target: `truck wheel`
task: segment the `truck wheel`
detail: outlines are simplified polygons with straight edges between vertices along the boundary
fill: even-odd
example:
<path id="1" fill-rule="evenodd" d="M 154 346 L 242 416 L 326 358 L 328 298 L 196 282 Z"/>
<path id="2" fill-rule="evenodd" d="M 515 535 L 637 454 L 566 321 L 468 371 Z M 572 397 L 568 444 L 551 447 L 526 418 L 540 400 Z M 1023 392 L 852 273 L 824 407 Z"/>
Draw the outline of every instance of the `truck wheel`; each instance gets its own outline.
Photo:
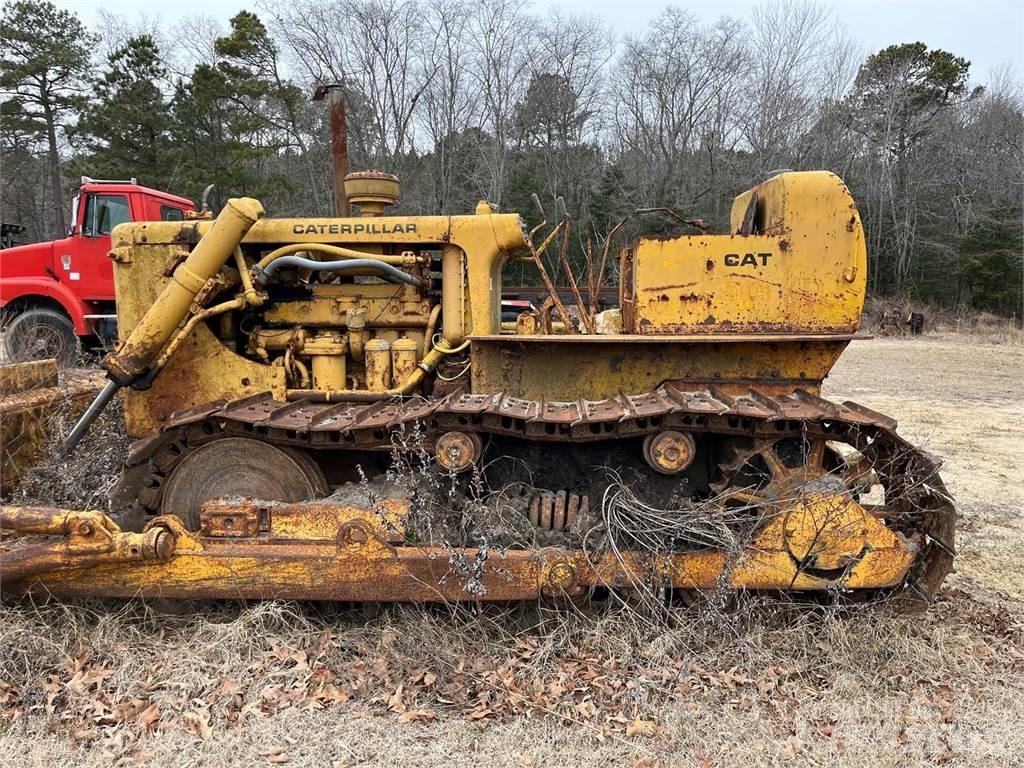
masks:
<path id="1" fill-rule="evenodd" d="M 3 344 L 7 359 L 12 362 L 55 358 L 62 367 L 71 366 L 77 359 L 80 352 L 80 343 L 71 320 L 58 311 L 41 308 L 30 308 L 16 314 L 3 324 Z"/>

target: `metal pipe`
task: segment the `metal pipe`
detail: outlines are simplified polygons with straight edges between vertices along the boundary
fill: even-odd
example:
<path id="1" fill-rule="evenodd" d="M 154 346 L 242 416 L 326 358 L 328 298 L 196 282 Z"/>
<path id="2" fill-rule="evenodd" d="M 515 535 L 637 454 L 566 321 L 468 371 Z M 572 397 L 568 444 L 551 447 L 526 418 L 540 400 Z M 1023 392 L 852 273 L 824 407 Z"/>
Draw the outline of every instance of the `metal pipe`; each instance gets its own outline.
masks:
<path id="1" fill-rule="evenodd" d="M 180 345 L 198 323 L 211 317 L 216 316 L 228 311 L 242 309 L 248 303 L 243 295 L 233 299 L 195 313 L 161 353 L 152 366 L 153 372 L 161 370 Z"/>
<path id="2" fill-rule="evenodd" d="M 215 276 L 232 256 L 247 232 L 264 213 L 262 206 L 254 198 L 230 199 L 210 228 L 187 257 L 177 268 L 154 302 L 117 350 L 106 357 L 103 364 L 110 378 L 125 386 L 141 377 L 188 315 L 195 297 L 211 278 Z"/>
<path id="3" fill-rule="evenodd" d="M 364 347 L 368 337 L 368 333 L 366 329 L 366 318 L 367 310 L 364 306 L 347 311 L 345 323 L 348 332 L 349 352 L 354 361 L 362 361 L 364 357 Z"/>
<path id="4" fill-rule="evenodd" d="M 336 215 L 340 217 L 349 217 L 350 208 L 344 189 L 344 179 L 349 173 L 346 119 L 346 109 L 343 85 L 336 83 L 318 86 L 313 95 L 313 101 L 327 100 L 329 113 L 330 147 L 333 175 L 334 196 Z"/>
<path id="5" fill-rule="evenodd" d="M 0 576 L 4 587 L 10 588 L 37 575 L 53 571 L 63 571 L 115 562 L 128 563 L 149 560 L 165 561 L 172 556 L 176 543 L 173 533 L 164 526 L 154 525 L 143 533 L 123 532 L 107 515 L 97 511 L 73 511 L 54 508 L 16 507 L 0 507 L 0 528 L 24 534 L 62 536 L 60 541 L 49 540 L 0 553 Z"/>
<path id="6" fill-rule="evenodd" d="M 113 380 L 109 380 L 104 387 L 79 419 L 65 441 L 62 450 L 64 454 L 69 454 L 88 431 L 92 424 L 123 385 Z"/>
<path id="7" fill-rule="evenodd" d="M 442 248 L 442 310 L 443 339 L 450 344 L 459 344 L 465 338 L 465 295 L 467 284 L 465 278 L 464 253 L 459 247 L 445 244 Z"/>
<path id="8" fill-rule="evenodd" d="M 439 303 L 432 308 L 428 318 L 424 340 L 424 347 L 423 351 L 424 355 L 428 353 L 432 347 L 433 343 L 433 337 L 441 313 L 442 305 Z"/>
<path id="9" fill-rule="evenodd" d="M 343 181 L 350 171 L 348 156 L 345 101 L 342 87 L 329 88 L 328 95 L 328 101 L 330 105 L 330 114 L 329 118 L 331 141 L 331 149 L 335 203 L 337 216 L 346 217 L 351 214 L 349 203 L 345 194 Z"/>
<path id="10" fill-rule="evenodd" d="M 13 532 L 24 535 L 55 535 L 64 533 L 70 511 L 54 507 L 0 506 L 0 530 L 7 532 Z"/>
<path id="11" fill-rule="evenodd" d="M 239 276 L 243 289 L 243 293 L 246 303 L 252 306 L 260 306 L 265 300 L 266 296 L 256 291 L 248 268 L 241 247 L 237 247 L 234 252 L 234 257 Z"/>
<path id="12" fill-rule="evenodd" d="M 394 266 L 376 258 L 356 258 L 333 261 L 319 261 L 289 254 L 278 258 L 264 268 L 256 268 L 256 279 L 262 285 L 266 285 L 276 272 L 285 267 L 295 267 L 317 271 L 333 271 L 337 272 L 363 269 L 367 269 L 382 272 L 384 279 L 394 283 L 403 283 L 418 287 L 422 285 L 422 281 L 418 278 L 403 271 Z"/>
<path id="13" fill-rule="evenodd" d="M 294 243 L 280 247 L 265 255 L 253 269 L 254 273 L 258 275 L 261 271 L 266 270 L 271 263 L 284 256 L 298 252 L 319 252 L 339 258 L 348 259 L 374 259 L 395 266 L 401 266 L 412 267 L 427 262 L 427 257 L 420 257 L 413 253 L 404 253 L 400 255 L 376 254 L 324 243 L 307 242 L 309 243 Z"/>

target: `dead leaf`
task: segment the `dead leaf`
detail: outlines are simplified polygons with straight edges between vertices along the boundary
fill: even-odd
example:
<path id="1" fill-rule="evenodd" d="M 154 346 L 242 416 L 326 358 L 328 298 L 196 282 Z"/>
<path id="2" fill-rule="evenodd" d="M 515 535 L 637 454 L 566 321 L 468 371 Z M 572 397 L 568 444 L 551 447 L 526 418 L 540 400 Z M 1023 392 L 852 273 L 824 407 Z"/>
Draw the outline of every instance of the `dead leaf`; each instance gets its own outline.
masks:
<path id="1" fill-rule="evenodd" d="M 156 702 L 150 704 L 137 715 L 136 719 L 136 723 L 140 725 L 143 731 L 151 730 L 155 724 L 159 721 L 160 717 L 158 708 Z"/>
<path id="2" fill-rule="evenodd" d="M 209 739 L 212 734 L 212 728 L 210 724 L 210 714 L 208 708 L 204 707 L 197 710 L 188 711 L 184 717 L 187 729 L 199 735 L 201 739 L 205 740 Z"/>
<path id="3" fill-rule="evenodd" d="M 656 722 L 649 720 L 644 720 L 637 718 L 626 726 L 626 737 L 630 738 L 637 735 L 644 736 L 651 736 L 655 734 L 656 730 Z"/>
<path id="4" fill-rule="evenodd" d="M 405 712 L 407 708 L 404 701 L 403 694 L 403 685 L 399 684 L 395 691 L 388 700 L 389 709 L 397 713 L 401 713 Z"/>
<path id="5" fill-rule="evenodd" d="M 428 709 L 409 709 L 401 714 L 398 718 L 399 722 L 420 722 L 424 723 L 433 721 L 436 717 L 436 713 Z"/>
<path id="6" fill-rule="evenodd" d="M 68 689 L 77 694 L 83 694 L 113 674 L 114 670 L 104 667 L 95 667 L 87 666 L 79 669 L 66 684 Z"/>
<path id="7" fill-rule="evenodd" d="M 99 733 L 96 729 L 86 728 L 81 728 L 73 731 L 71 734 L 72 739 L 76 741 L 92 741 L 98 737 Z"/>
<path id="8" fill-rule="evenodd" d="M 792 735 L 784 741 L 782 752 L 784 757 L 789 760 L 793 760 L 800 751 L 802 747 L 802 741 L 796 735 Z"/>

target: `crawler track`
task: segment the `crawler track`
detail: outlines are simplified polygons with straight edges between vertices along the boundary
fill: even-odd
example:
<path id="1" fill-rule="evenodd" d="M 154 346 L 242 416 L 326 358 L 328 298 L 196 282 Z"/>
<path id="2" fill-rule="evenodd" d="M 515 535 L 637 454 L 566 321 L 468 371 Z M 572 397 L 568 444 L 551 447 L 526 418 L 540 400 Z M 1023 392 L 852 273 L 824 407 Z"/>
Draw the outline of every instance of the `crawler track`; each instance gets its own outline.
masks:
<path id="1" fill-rule="evenodd" d="M 683 384 L 668 383 L 651 392 L 596 401 L 557 402 L 524 400 L 503 395 L 455 393 L 435 400 L 418 398 L 365 405 L 277 401 L 269 393 L 227 402 L 218 402 L 175 413 L 161 433 L 134 444 L 120 494 L 122 499 L 132 499 L 150 516 L 159 510 L 164 481 L 188 452 L 214 439 L 229 435 L 247 435 L 278 445 L 324 450 L 379 451 L 392 449 L 394 433 L 415 429 L 427 444 L 449 430 L 515 437 L 530 441 L 576 443 L 640 436 L 665 429 L 769 440 L 791 437 L 810 437 L 847 443 L 857 449 L 871 465 L 885 491 L 884 510 L 874 512 L 903 535 L 922 534 L 926 543 L 903 585 L 909 594 L 929 602 L 952 567 L 956 511 L 938 473 L 937 461 L 896 435 L 894 420 L 853 403 L 834 403 L 802 390 L 783 396 L 771 396 L 754 388 L 741 395 L 728 395 L 715 388 L 689 389 Z"/>

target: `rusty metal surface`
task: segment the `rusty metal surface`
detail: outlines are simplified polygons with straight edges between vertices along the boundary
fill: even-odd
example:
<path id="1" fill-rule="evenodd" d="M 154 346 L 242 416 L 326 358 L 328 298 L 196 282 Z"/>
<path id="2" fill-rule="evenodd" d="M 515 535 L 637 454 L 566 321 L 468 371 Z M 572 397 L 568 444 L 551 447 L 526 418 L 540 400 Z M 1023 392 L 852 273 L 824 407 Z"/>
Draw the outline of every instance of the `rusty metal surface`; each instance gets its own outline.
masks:
<path id="1" fill-rule="evenodd" d="M 688 389 L 684 383 L 669 383 L 651 392 L 596 401 L 530 401 L 498 393 L 486 395 L 457 392 L 438 400 L 336 405 L 304 403 L 297 409 L 263 395 L 184 414 L 159 437 L 163 444 L 177 446 L 173 454 L 146 441 L 133 448 L 132 459 L 146 492 L 138 497 L 154 513 L 161 509 L 159 489 L 180 456 L 218 438 L 242 433 L 278 444 L 318 450 L 392 450 L 392 431 L 414 427 L 428 443 L 448 431 L 511 436 L 533 441 L 584 442 L 654 434 L 666 430 L 769 439 L 792 435 L 808 441 L 845 441 L 862 452 L 887 490 L 887 524 L 910 519 L 904 537 L 917 547 L 915 555 L 897 555 L 886 539 L 884 525 L 873 544 L 879 551 L 851 573 L 849 587 L 877 586 L 882 572 L 900 581 L 909 565 L 912 575 L 905 577 L 923 594 L 932 595 L 951 567 L 955 511 L 941 484 L 935 462 L 891 432 L 893 421 L 851 404 L 835 404 L 803 390 L 773 394 L 769 388 L 749 388 L 740 394 L 728 394 L 717 388 Z M 786 565 L 789 554 L 749 554 L 741 583 L 752 588 L 777 588 L 770 574 Z M 708 569 L 721 566 L 722 553 L 707 552 L 679 560 L 680 577 L 698 585 Z M 364 599 L 429 599 L 420 588 L 381 597 L 373 587 Z M 520 582 L 518 587 L 496 586 L 493 594 L 533 594 Z M 264 586 L 274 594 L 295 594 L 271 578 Z M 802 571 L 791 588 L 818 588 L 806 580 Z M 522 565 L 532 585 L 538 565 Z M 408 578 L 396 576 L 398 586 L 408 585 Z M 556 503 L 550 504 L 553 524 Z M 620 572 L 613 580 L 629 579 Z M 196 413 L 208 414 L 197 422 Z M 443 589 L 437 594 L 452 599 Z"/>
<path id="2" fill-rule="evenodd" d="M 232 401 L 222 401 L 173 413 L 163 431 L 164 439 L 193 425 L 207 424 L 206 439 L 225 434 L 251 434 L 273 442 L 306 447 L 344 447 L 347 443 L 360 448 L 391 448 L 391 430 L 415 423 L 425 424 L 428 431 L 479 431 L 540 440 L 586 442 L 628 435 L 650 434 L 672 428 L 688 431 L 718 431 L 728 434 L 754 427 L 770 434 L 777 431 L 770 422 L 785 420 L 804 423 L 811 430 L 828 430 L 831 422 L 891 431 L 896 422 L 853 403 L 835 404 L 802 389 L 775 395 L 766 387 L 747 387 L 737 394 L 728 394 L 717 386 L 691 390 L 685 382 L 667 382 L 653 391 L 634 395 L 619 394 L 602 400 L 527 400 L 502 393 L 486 394 L 454 393 L 442 399 L 414 399 L 367 404 L 351 403 L 332 404 L 307 401 L 282 402 L 266 392 Z M 132 445 L 132 462 L 148 459 L 153 453 L 152 439 Z"/>
<path id="3" fill-rule="evenodd" d="M 57 533 L 62 537 L 0 554 L 4 591 L 10 593 L 38 587 L 56 595 L 85 594 L 129 597 L 141 594 L 151 597 L 405 601 L 522 600 L 562 594 L 575 595 L 596 587 L 630 588 L 653 583 L 680 589 L 715 589 L 725 582 L 735 588 L 821 590 L 854 583 L 860 588 L 885 588 L 898 584 L 912 564 L 918 545 L 893 536 L 875 541 L 851 571 L 833 579 L 805 572 L 780 542 L 784 517 L 778 516 L 745 550 L 731 557 L 718 550 L 655 554 L 630 551 L 596 556 L 555 547 L 532 550 L 509 550 L 403 545 L 400 521 L 406 509 L 401 501 L 393 500 L 366 509 L 333 504 L 262 504 L 258 502 L 208 502 L 203 508 L 201 532 L 189 533 L 175 516 L 157 517 L 142 535 L 123 532 L 101 513 L 52 510 L 52 525 L 40 524 L 41 511 L 3 508 L 0 523 L 6 530 Z M 887 532 L 876 520 L 873 528 Z"/>
<path id="4" fill-rule="evenodd" d="M 529 517 L 531 524 L 537 529 L 552 531 L 565 531 L 572 527 L 578 516 L 586 516 L 589 510 L 590 503 L 589 496 L 575 493 L 565 490 L 556 492 L 544 491 L 534 495 L 530 500 Z"/>
<path id="5" fill-rule="evenodd" d="M 49 441 L 56 437 L 48 432 L 53 413 L 65 405 L 69 407 L 69 415 L 73 417 L 82 411 L 103 386 L 104 380 L 102 373 L 90 371 L 69 371 L 63 384 L 58 384 L 55 360 L 0 365 L 0 381 L 3 391 L 0 404 L 0 493 L 11 494 L 24 473 L 43 459 Z"/>
<path id="6" fill-rule="evenodd" d="M 0 531 L 27 536 L 46 536 L 42 541 L 14 547 L 7 541 L 0 549 L 0 593 L 14 589 L 25 581 L 53 572 L 73 572 L 95 566 L 114 565 L 146 561 L 166 561 L 174 551 L 174 540 L 169 531 L 160 526 L 153 526 L 143 533 L 125 533 L 105 514 L 95 511 L 75 511 L 50 508 L 0 506 Z"/>
<path id="7" fill-rule="evenodd" d="M 711 343 L 728 343 L 825 342 L 863 340 L 872 340 L 873 336 L 860 333 L 724 333 L 641 335 L 619 333 L 592 335 L 528 334 L 524 335 L 498 334 L 474 334 L 468 338 L 473 341 L 485 342 L 489 341 L 508 342 L 513 341 L 524 344 L 548 343 L 593 345 L 610 344 L 633 344 L 648 345 L 657 343 L 672 345 L 705 345 Z"/>
<path id="8" fill-rule="evenodd" d="M 816 391 L 848 343 L 848 337 L 768 341 L 752 338 L 730 341 L 708 341 L 699 345 L 667 343 L 637 337 L 590 344 L 568 340 L 575 337 L 505 337 L 480 338 L 471 342 L 472 391 L 483 393 L 502 392 L 507 396 L 531 400 L 597 400 L 612 397 L 621 392 L 650 392 L 666 381 L 687 382 L 686 389 L 704 389 L 709 385 L 740 394 L 752 386 L 765 390 L 775 387 Z"/>
<path id="9" fill-rule="evenodd" d="M 58 383 L 58 370 L 57 361 L 53 359 L 0 364 L 0 397 L 23 393 L 40 388 L 56 387 Z"/>
<path id="10" fill-rule="evenodd" d="M 183 311 L 195 312 L 212 290 L 248 275 L 245 261 L 284 243 L 293 251 L 320 242 L 383 255 L 421 250 L 440 255 L 442 295 L 360 283 L 272 286 L 249 304 L 253 317 L 205 319 L 175 347 L 161 376 L 127 397 L 126 427 L 137 438 L 126 474 L 128 496 L 150 517 L 146 534 L 127 534 L 90 517 L 88 531 L 68 527 L 75 513 L 18 512 L 2 518 L 26 535 L 47 539 L 0 555 L 9 586 L 79 594 L 390 600 L 525 599 L 543 594 L 659 582 L 670 587 L 710 589 L 722 584 L 751 589 L 887 588 L 906 584 L 931 595 L 951 566 L 954 514 L 931 460 L 893 435 L 894 421 L 852 403 L 838 404 L 820 399 L 820 384 L 855 332 L 864 296 L 863 239 L 847 192 L 833 175 L 787 173 L 737 201 L 747 236 L 646 239 L 623 255 L 620 304 L 627 336 L 544 335 L 519 338 L 499 335 L 501 262 L 528 246 L 521 220 L 480 203 L 476 215 L 264 220 L 234 239 L 210 246 L 215 224 L 127 224 L 117 229 L 119 319 L 124 335 L 173 333 Z M 343 475 L 345 460 L 402 448 L 410 434 L 422 440 L 423 454 L 454 471 L 473 467 L 484 446 L 519 440 L 541 455 L 540 444 L 647 439 L 649 463 L 674 472 L 695 452 L 682 444 L 696 435 L 712 448 L 789 438 L 819 445 L 838 439 L 861 451 L 885 490 L 885 507 L 868 511 L 837 490 L 820 489 L 782 507 L 776 487 L 746 549 L 601 553 L 553 548 L 502 551 L 492 547 L 456 548 L 421 542 L 415 525 L 404 530 L 405 499 L 361 508 L 327 500 L 323 468 Z M 371 387 L 367 355 L 401 339 L 414 357 L 451 354 L 432 397 L 395 398 L 390 374 Z M 167 282 L 166 261 L 205 232 L 188 260 L 203 252 L 237 260 L 233 279 L 222 269 L 204 283 L 177 269 L 185 294 Z M 536 499 L 533 523 L 549 533 L 566 528 L 591 500 L 565 490 Z M 397 178 L 349 176 L 351 199 L 367 213 L 379 213 L 398 193 Z M 319 371 L 335 384 L 318 386 L 317 360 L 301 363 L 295 356 L 328 357 L 328 348 L 342 366 Z M 275 471 L 305 480 L 297 493 L 280 479 L 261 485 Z M 753 263 L 729 263 L 738 245 L 751 246 Z M 245 339 L 241 319 L 270 323 Z M 216 485 L 221 469 L 249 485 Z M 175 312 L 158 310 L 163 295 L 173 288 Z M 191 486 L 215 489 L 214 495 L 183 493 Z M 434 373 L 424 360 L 413 375 Z M 352 393 L 334 390 L 354 378 Z M 333 465 L 336 451 L 355 451 Z"/>
<path id="11" fill-rule="evenodd" d="M 329 84 L 317 87 L 313 97 L 314 101 L 326 100 L 328 105 L 329 119 L 330 143 L 335 210 L 337 217 L 347 217 L 351 213 L 343 182 L 350 171 L 347 136 L 346 111 L 344 88 L 341 84 Z"/>
<path id="12" fill-rule="evenodd" d="M 852 333 L 859 327 L 866 287 L 867 258 L 863 231 L 850 193 L 838 177 L 828 172 L 781 173 L 736 198 L 732 211 L 731 234 L 641 239 L 634 250 L 630 293 L 634 299 L 635 332 L 642 334 L 769 333 Z"/>
<path id="13" fill-rule="evenodd" d="M 821 400 L 802 391 L 774 396 L 753 388 L 740 397 L 713 390 L 687 390 L 677 383 L 649 393 L 594 402 L 528 402 L 495 395 L 455 394 L 442 400 L 343 406 L 306 404 L 299 408 L 261 395 L 184 414 L 160 438 L 137 447 L 132 460 L 152 474 L 142 484 L 156 489 L 182 458 L 212 441 L 241 433 L 272 442 L 316 448 L 383 449 L 390 446 L 390 433 L 418 413 L 425 438 L 456 428 L 461 432 L 517 435 L 527 439 L 578 441 L 658 432 L 671 427 L 690 432 L 759 436 L 764 440 L 794 434 L 813 441 L 843 440 L 861 450 L 883 480 L 889 501 L 885 518 L 832 493 L 812 494 L 769 515 L 749 547 L 733 555 L 714 549 L 669 553 L 621 552 L 616 556 L 553 548 L 514 550 L 420 546 L 407 542 L 402 522 L 407 501 L 393 498 L 364 509 L 327 501 L 291 504 L 243 500 L 206 502 L 197 534 L 187 531 L 175 514 L 153 518 L 144 534 L 125 534 L 100 519 L 102 535 L 94 532 L 98 518 L 90 517 L 89 537 L 74 539 L 75 512 L 3 511 L 0 526 L 27 534 L 63 535 L 66 546 L 47 541 L 32 553 L 21 550 L 0 554 L 6 592 L 38 587 L 57 594 L 151 595 L 173 597 L 287 598 L 400 601 L 532 599 L 548 593 L 579 593 L 600 585 L 624 589 L 652 582 L 684 589 L 713 589 L 725 583 L 736 588 L 776 590 L 885 589 L 907 583 L 924 596 L 933 594 L 951 566 L 955 513 L 931 460 L 891 433 L 883 417 L 872 424 L 862 409 Z M 555 496 L 537 503 L 537 522 L 554 528 L 567 525 L 586 500 Z M 823 563 L 845 565 L 841 576 L 804 568 L 794 554 L 821 556 Z M 913 521 L 903 534 L 889 527 L 908 514 Z M 140 498 L 158 509 L 159 492 Z M 801 419 L 780 419 L 797 412 Z"/>

